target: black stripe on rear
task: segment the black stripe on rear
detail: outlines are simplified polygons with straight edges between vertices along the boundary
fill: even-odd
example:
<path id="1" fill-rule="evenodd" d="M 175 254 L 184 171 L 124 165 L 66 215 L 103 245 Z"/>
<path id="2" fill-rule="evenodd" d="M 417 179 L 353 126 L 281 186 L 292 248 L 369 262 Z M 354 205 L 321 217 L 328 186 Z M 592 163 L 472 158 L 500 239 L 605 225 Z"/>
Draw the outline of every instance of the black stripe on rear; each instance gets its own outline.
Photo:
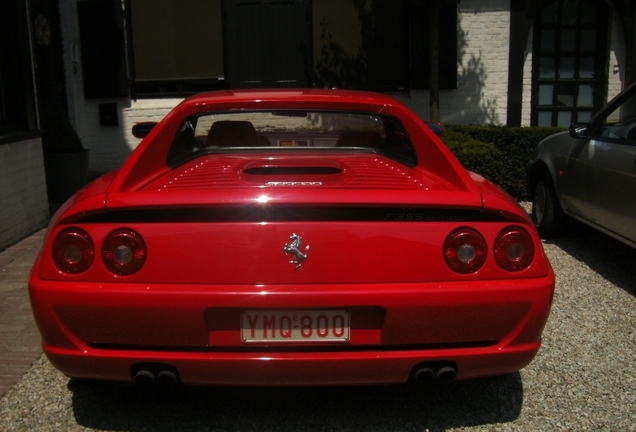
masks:
<path id="1" fill-rule="evenodd" d="M 167 209 L 121 210 L 86 216 L 79 221 L 85 223 L 100 223 L 113 222 L 122 223 L 169 222 L 339 222 L 374 221 L 427 222 L 447 221 L 452 222 L 506 221 L 503 216 L 474 210 L 457 210 L 403 207 L 312 207 L 290 206 L 243 206 L 241 207 L 181 208 Z"/>

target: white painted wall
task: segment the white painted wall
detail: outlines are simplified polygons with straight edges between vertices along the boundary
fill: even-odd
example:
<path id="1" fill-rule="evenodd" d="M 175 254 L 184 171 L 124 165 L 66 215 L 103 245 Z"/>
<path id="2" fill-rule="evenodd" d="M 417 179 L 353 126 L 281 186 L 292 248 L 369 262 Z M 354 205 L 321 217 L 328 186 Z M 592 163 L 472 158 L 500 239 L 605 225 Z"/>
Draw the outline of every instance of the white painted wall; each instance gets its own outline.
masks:
<path id="1" fill-rule="evenodd" d="M 41 138 L 37 138 L 0 145 L 0 251 L 22 239 L 28 235 L 44 227 L 49 219 L 49 212 L 43 161 Z"/>
<path id="2" fill-rule="evenodd" d="M 522 126 L 529 126 L 531 123 L 531 103 L 532 81 L 532 63 L 533 35 L 533 31 L 530 31 L 529 34 L 526 47 L 524 54 L 525 61 L 523 71 L 523 81 L 522 104 L 522 117 L 521 122 Z"/>

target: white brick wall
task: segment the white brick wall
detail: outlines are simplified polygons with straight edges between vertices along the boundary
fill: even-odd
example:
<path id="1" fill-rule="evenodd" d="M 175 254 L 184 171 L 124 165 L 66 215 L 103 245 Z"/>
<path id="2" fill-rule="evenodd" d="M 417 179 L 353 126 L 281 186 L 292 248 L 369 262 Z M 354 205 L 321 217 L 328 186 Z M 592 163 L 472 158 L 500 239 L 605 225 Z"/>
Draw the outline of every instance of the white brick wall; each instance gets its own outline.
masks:
<path id="1" fill-rule="evenodd" d="M 45 226 L 49 217 L 48 201 L 46 190 L 41 140 L 39 138 L 0 145 L 0 251 Z"/>
<path id="2" fill-rule="evenodd" d="M 82 140 L 84 147 L 90 150 L 90 172 L 106 172 L 119 168 L 138 144 L 140 140 L 132 136 L 131 130 L 134 123 L 149 121 L 159 121 L 175 106 L 183 99 L 162 99 L 133 101 L 127 99 L 107 102 L 116 103 L 118 107 L 119 126 L 101 126 L 99 120 L 99 104 L 106 101 L 85 101 L 82 110 L 76 114 L 76 129 Z"/>

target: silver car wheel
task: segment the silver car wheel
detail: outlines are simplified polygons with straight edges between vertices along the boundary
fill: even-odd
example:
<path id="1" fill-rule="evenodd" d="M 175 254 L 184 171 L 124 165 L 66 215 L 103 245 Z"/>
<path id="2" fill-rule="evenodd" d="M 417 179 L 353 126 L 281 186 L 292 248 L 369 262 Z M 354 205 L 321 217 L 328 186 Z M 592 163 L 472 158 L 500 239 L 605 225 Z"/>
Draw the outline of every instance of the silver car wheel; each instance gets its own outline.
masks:
<path id="1" fill-rule="evenodd" d="M 531 216 L 535 226 L 540 235 L 545 238 L 557 236 L 560 231 L 564 217 L 563 211 L 560 205 L 555 188 L 550 175 L 546 170 L 538 174 L 533 192 Z"/>

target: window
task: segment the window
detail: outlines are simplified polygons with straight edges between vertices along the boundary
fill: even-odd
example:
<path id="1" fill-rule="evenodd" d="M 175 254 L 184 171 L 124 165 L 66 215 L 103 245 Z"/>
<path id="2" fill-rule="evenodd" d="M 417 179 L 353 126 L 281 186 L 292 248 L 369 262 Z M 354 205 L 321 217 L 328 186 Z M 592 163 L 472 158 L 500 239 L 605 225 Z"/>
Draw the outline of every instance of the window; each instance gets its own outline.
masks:
<path id="1" fill-rule="evenodd" d="M 257 148 L 261 151 L 315 151 L 326 150 L 378 152 L 411 166 L 416 164 L 415 151 L 402 125 L 394 118 L 373 113 L 283 110 L 285 111 L 260 111 L 221 113 L 213 113 L 190 118 L 182 126 L 174 141 L 169 153 L 168 165 L 177 165 L 201 154 L 240 151 Z"/>
<path id="2" fill-rule="evenodd" d="M 566 127 L 575 122 L 587 122 L 603 102 L 603 85 L 605 74 L 608 9 L 604 1 L 597 0 L 560 0 L 546 2 L 535 22 L 534 39 L 532 125 Z"/>
<path id="3" fill-rule="evenodd" d="M 330 87 L 381 90 L 393 90 L 413 88 L 428 88 L 429 82 L 428 58 L 430 47 L 429 20 L 429 3 L 424 1 L 400 0 L 382 0 L 371 2 L 343 2 L 339 0 L 322 0 L 313 2 L 313 19 L 315 78 L 317 87 Z M 457 7 L 455 2 L 443 2 L 440 8 L 440 61 L 439 75 L 441 88 L 457 88 Z"/>
<path id="4" fill-rule="evenodd" d="M 632 92 L 630 96 L 612 111 L 607 114 L 601 126 L 600 135 L 623 144 L 625 140 L 636 141 L 636 92 Z"/>
<path id="5" fill-rule="evenodd" d="M 311 83 L 310 58 L 311 60 L 310 9 L 311 2 L 304 0 L 224 0 L 224 39 L 227 80 L 229 88 L 278 87 L 308 87 Z"/>
<path id="6" fill-rule="evenodd" d="M 132 65 L 136 94 L 141 96 L 154 93 L 179 95 L 195 93 L 199 91 L 223 87 L 224 73 L 221 0 L 129 0 L 128 4 L 133 58 Z"/>

